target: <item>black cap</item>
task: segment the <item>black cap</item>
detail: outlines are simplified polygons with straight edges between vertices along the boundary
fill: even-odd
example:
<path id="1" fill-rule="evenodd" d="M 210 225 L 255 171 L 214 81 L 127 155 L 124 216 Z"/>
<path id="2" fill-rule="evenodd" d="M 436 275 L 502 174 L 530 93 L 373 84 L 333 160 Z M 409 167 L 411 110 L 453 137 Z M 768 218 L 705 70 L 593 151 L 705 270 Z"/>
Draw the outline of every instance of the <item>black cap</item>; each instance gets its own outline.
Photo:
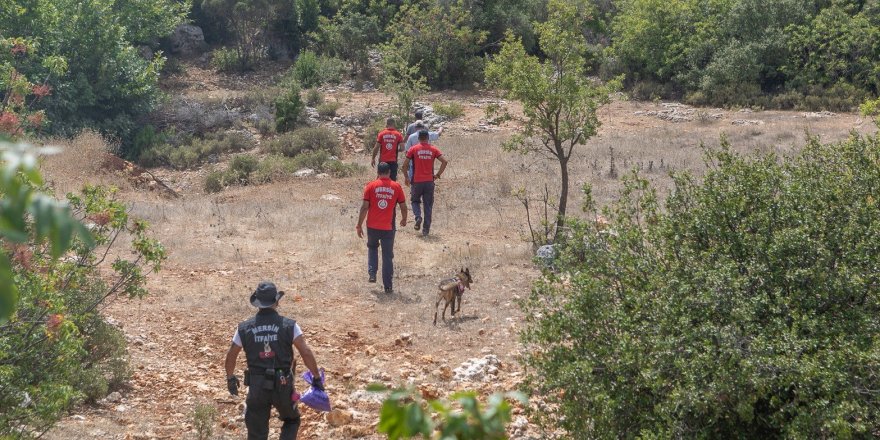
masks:
<path id="1" fill-rule="evenodd" d="M 276 304 L 285 294 L 282 290 L 279 292 L 274 284 L 270 282 L 261 282 L 251 296 L 250 301 L 253 306 L 260 308 L 269 308 Z"/>
<path id="2" fill-rule="evenodd" d="M 421 119 L 424 113 L 422 109 L 418 109 L 420 110 L 416 110 L 415 113 L 414 112 L 416 118 Z"/>
<path id="3" fill-rule="evenodd" d="M 390 164 L 389 164 L 385 162 L 380 162 L 377 167 L 377 171 L 379 175 L 389 174 L 391 169 Z"/>
<path id="4" fill-rule="evenodd" d="M 420 130 L 418 133 L 418 137 L 420 140 L 423 139 L 428 139 L 430 134 L 428 130 Z"/>

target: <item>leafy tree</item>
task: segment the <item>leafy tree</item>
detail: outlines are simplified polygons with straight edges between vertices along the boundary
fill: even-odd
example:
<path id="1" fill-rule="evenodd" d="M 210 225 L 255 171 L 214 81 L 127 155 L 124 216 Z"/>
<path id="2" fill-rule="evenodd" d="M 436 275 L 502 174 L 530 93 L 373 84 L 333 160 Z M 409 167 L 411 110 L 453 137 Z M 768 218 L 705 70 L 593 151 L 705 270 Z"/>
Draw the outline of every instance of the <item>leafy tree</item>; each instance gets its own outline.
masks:
<path id="1" fill-rule="evenodd" d="M 267 55 L 269 27 L 277 15 L 278 2 L 273 0 L 203 0 L 202 6 L 216 19 L 224 23 L 226 28 L 230 29 L 234 37 L 234 47 L 239 70 L 248 70 L 253 68 L 255 64 Z"/>
<path id="2" fill-rule="evenodd" d="M 507 395 L 497 394 L 490 397 L 487 408 L 482 409 L 475 393 L 469 392 L 459 392 L 450 397 L 461 407 L 462 411 L 456 411 L 448 403 L 433 399 L 426 402 L 417 397 L 409 390 L 393 390 L 383 403 L 380 413 L 379 432 L 387 434 L 390 440 L 408 439 L 416 437 L 444 439 L 475 440 L 496 440 L 507 439 L 506 426 L 510 420 L 512 407 L 508 399 L 526 403 L 525 396 L 519 393 L 511 393 Z M 370 388 L 375 391 L 381 391 L 382 387 Z"/>
<path id="3" fill-rule="evenodd" d="M 300 86 L 294 81 L 287 81 L 283 95 L 279 96 L 275 101 L 275 116 L 276 130 L 281 133 L 293 130 L 299 122 L 301 116 L 305 110 L 305 104 L 302 98 Z"/>
<path id="4" fill-rule="evenodd" d="M 617 86 L 616 81 L 607 85 L 598 84 L 586 76 L 585 67 L 586 40 L 580 31 L 589 9 L 585 2 L 573 3 L 560 0 L 551 0 L 548 5 L 549 21 L 536 25 L 540 48 L 547 58 L 543 60 L 527 54 L 520 41 L 510 33 L 499 54 L 489 62 L 486 71 L 487 81 L 499 90 L 505 98 L 519 101 L 523 104 L 524 126 L 521 132 L 503 145 L 506 150 L 524 153 L 534 153 L 556 160 L 560 167 L 561 178 L 555 236 L 558 238 L 565 224 L 570 179 L 568 165 L 576 147 L 584 145 L 597 131 L 600 123 L 596 115 L 597 108 L 609 101 L 609 93 Z"/>
<path id="5" fill-rule="evenodd" d="M 124 1 L 118 0 L 13 0 L 0 14 L 0 35 L 23 38 L 38 43 L 30 56 L 12 58 L 12 67 L 38 84 L 46 77 L 52 93 L 42 99 L 33 107 L 34 111 L 44 110 L 53 133 L 70 134 L 88 126 L 127 141 L 141 119 L 155 107 L 159 98 L 158 77 L 164 59 L 160 55 L 150 60 L 142 59 L 133 45 L 150 42 L 171 32 L 175 23 L 182 22 L 189 3 L 170 0 Z M 67 63 L 66 69 L 59 69 L 59 63 Z"/>
<path id="6" fill-rule="evenodd" d="M 365 77 L 369 75 L 369 48 L 381 42 L 383 33 L 378 17 L 365 15 L 359 12 L 350 12 L 343 10 L 331 19 L 321 17 L 320 31 L 313 36 L 317 47 L 323 54 L 338 57 L 351 63 L 352 70 Z"/>
<path id="7" fill-rule="evenodd" d="M 130 372 L 124 337 L 119 330 L 104 321 L 98 311 L 116 296 L 140 297 L 147 293 L 143 287 L 146 275 L 157 270 L 165 256 L 163 247 L 146 235 L 146 224 L 129 218 L 127 205 L 114 199 L 111 191 L 98 187 L 84 188 L 82 195 L 68 195 L 68 203 L 62 203 L 41 191 L 41 181 L 31 149 L 18 145 L 3 144 L 2 167 L 0 173 L 0 289 L 0 438 L 39 438 L 75 403 L 85 400 L 94 401 L 125 382 Z M 123 236 L 131 239 L 131 252 L 119 253 L 113 249 Z M 130 254 L 131 258 L 118 257 L 110 262 L 107 257 L 114 254 Z"/>
<path id="8" fill-rule="evenodd" d="M 865 13 L 850 14 L 844 6 L 836 4 L 822 10 L 810 23 L 794 25 L 787 28 L 791 58 L 785 69 L 792 77 L 791 87 L 802 87 L 808 85 L 830 86 L 842 82 L 851 84 L 875 94 L 880 93 L 880 20 Z"/>
<path id="9" fill-rule="evenodd" d="M 873 100 L 868 100 L 863 103 L 860 107 L 860 113 L 864 116 L 873 117 L 876 125 L 880 128 L 880 98 Z"/>
<path id="10" fill-rule="evenodd" d="M 301 33 L 304 35 L 318 31 L 319 21 L 321 14 L 321 6 L 319 0 L 297 0 L 297 8 L 300 15 L 300 19 L 299 21 Z"/>
<path id="11" fill-rule="evenodd" d="M 447 3 L 426 3 L 404 4 L 394 23 L 389 24 L 389 30 L 392 35 L 391 41 L 383 46 L 383 54 L 390 57 L 396 51 L 409 65 L 418 66 L 420 76 L 424 76 L 431 87 L 467 86 L 482 79 L 483 65 L 482 58 L 478 56 L 486 39 L 486 32 L 473 29 L 472 18 L 462 6 L 460 1 Z"/>
<path id="12" fill-rule="evenodd" d="M 610 225 L 573 220 L 571 237 L 558 247 L 557 273 L 545 273 L 523 306 L 527 322 L 523 338 L 528 347 L 529 386 L 558 410 L 548 415 L 574 438 L 866 438 L 878 436 L 880 372 L 880 318 L 880 274 L 876 262 L 880 256 L 880 215 L 877 196 L 880 185 L 880 138 L 853 136 L 842 143 L 825 145 L 812 138 L 800 154 L 785 160 L 771 155 L 753 158 L 739 157 L 724 143 L 720 150 L 708 152 L 706 174 L 701 181 L 685 173 L 674 175 L 674 185 L 663 208 L 654 189 L 644 178 L 627 176 L 620 199 L 603 211 Z M 587 196 L 586 212 L 596 214 L 592 199 Z"/>
<path id="13" fill-rule="evenodd" d="M 427 83 L 424 77 L 420 75 L 419 65 L 411 65 L 400 53 L 393 50 L 388 45 L 383 58 L 383 73 L 381 85 L 381 89 L 395 98 L 394 116 L 396 120 L 403 121 L 407 120 L 414 103 L 417 98 L 428 90 Z"/>

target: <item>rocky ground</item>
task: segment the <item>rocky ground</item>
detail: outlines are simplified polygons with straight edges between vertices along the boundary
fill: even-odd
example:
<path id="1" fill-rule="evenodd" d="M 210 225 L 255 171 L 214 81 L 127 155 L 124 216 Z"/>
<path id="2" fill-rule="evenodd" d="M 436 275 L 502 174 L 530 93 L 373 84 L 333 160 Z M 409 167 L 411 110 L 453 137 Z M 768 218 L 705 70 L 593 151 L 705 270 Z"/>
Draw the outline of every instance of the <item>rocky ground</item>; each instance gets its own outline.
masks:
<path id="1" fill-rule="evenodd" d="M 218 408 L 213 438 L 244 438 L 243 397 L 231 397 L 226 391 L 222 362 L 237 322 L 253 314 L 246 297 L 260 280 L 273 280 L 287 293 L 280 312 L 297 318 L 328 377 L 327 384 L 335 411 L 324 415 L 305 408 L 300 439 L 383 438 L 376 433 L 381 396 L 365 391 L 368 383 L 413 387 L 427 398 L 444 397 L 458 390 L 477 390 L 483 395 L 516 389 L 525 374 L 518 361 L 522 348 L 517 342 L 523 319 L 515 301 L 527 295 L 532 281 L 539 273 L 532 261 L 532 247 L 524 241 L 526 221 L 522 205 L 511 193 L 521 187 L 531 192 L 555 181 L 555 165 L 502 152 L 499 145 L 517 127 L 515 122 L 497 126 L 484 116 L 487 105 L 503 101 L 483 92 L 430 94 L 420 100 L 424 105 L 453 100 L 466 108 L 463 118 L 431 121 L 447 128 L 438 145 L 451 161 L 449 171 L 439 183 L 433 236 L 425 240 L 409 227 L 399 231 L 396 246 L 395 294 L 385 295 L 378 286 L 366 283 L 364 242 L 353 231 L 363 184 L 372 177 L 369 172 L 345 179 L 306 177 L 260 186 L 232 188 L 212 196 L 201 193 L 205 171 L 138 170 L 124 164 L 96 168 L 96 161 L 53 159 L 46 171 L 57 186 L 68 189 L 89 181 L 117 184 L 136 215 L 147 220 L 170 253 L 163 271 L 148 282 L 152 295 L 137 301 L 118 299 L 105 312 L 124 332 L 129 342 L 134 372 L 131 384 L 95 405 L 76 408 L 47 438 L 154 439 L 196 438 L 194 409 L 200 404 Z M 845 137 L 850 129 L 866 131 L 871 125 L 851 114 L 764 112 L 694 108 L 673 103 L 635 103 L 618 101 L 602 111 L 603 128 L 572 164 L 575 184 L 592 183 L 600 203 L 612 200 L 620 181 L 613 169 L 639 169 L 661 188 L 668 184 L 668 171 L 685 169 L 700 173 L 702 141 L 713 145 L 724 132 L 739 151 L 784 152 L 797 148 L 806 130 L 829 139 Z M 369 159 L 361 138 L 368 122 L 386 113 L 391 100 L 380 92 L 335 87 L 324 92 L 344 103 L 337 117 L 312 121 L 336 129 L 346 149 L 342 160 L 368 165 Z M 438 280 L 452 276 L 462 265 L 470 268 L 476 282 L 465 295 L 462 315 L 432 326 Z M 172 91 L 185 99 L 223 100 L 241 93 L 236 79 L 221 79 L 192 66 Z M 526 408 L 517 408 L 510 429 L 513 438 L 551 438 L 529 422 Z M 573 193 L 570 206 L 577 206 L 581 196 Z"/>

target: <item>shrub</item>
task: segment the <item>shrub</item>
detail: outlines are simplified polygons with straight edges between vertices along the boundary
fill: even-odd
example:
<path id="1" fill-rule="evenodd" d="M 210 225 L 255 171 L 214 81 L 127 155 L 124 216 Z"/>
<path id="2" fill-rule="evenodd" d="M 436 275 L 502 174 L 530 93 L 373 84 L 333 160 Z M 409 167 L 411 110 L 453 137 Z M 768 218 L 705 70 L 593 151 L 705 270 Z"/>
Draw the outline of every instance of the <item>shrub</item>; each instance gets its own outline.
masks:
<path id="1" fill-rule="evenodd" d="M 386 127 L 386 121 L 383 119 L 377 119 L 367 126 L 364 131 L 363 140 L 363 145 L 364 151 L 370 153 L 375 145 L 379 132 L 383 131 Z"/>
<path id="2" fill-rule="evenodd" d="M 211 54 L 211 65 L 217 70 L 221 72 L 233 72 L 245 70 L 251 67 L 247 60 L 243 59 L 234 49 L 224 47 L 214 50 Z"/>
<path id="3" fill-rule="evenodd" d="M 205 178 L 204 186 L 205 192 L 210 193 L 214 193 L 222 191 L 224 188 L 224 173 L 220 171 L 211 171 Z"/>
<path id="4" fill-rule="evenodd" d="M 321 80 L 318 57 L 314 52 L 306 50 L 300 53 L 292 69 L 292 78 L 296 81 L 303 87 L 308 88 L 319 86 L 321 84 Z"/>
<path id="5" fill-rule="evenodd" d="M 210 404 L 200 403 L 195 406 L 193 414 L 193 424 L 198 440 L 208 440 L 213 438 L 214 423 L 215 423 L 218 413 L 216 407 Z"/>
<path id="6" fill-rule="evenodd" d="M 406 66 L 413 66 L 418 76 L 426 78 L 428 84 L 433 87 L 470 86 L 473 82 L 482 80 L 483 72 L 483 58 L 478 55 L 486 38 L 487 33 L 470 27 L 472 16 L 458 3 L 431 2 L 428 4 L 414 3 L 403 5 L 396 20 L 406 26 L 393 26 L 391 31 L 393 35 L 391 42 L 383 46 L 383 72 L 388 73 L 388 62 L 395 63 L 392 54 L 402 57 Z"/>
<path id="7" fill-rule="evenodd" d="M 370 71 L 369 49 L 384 39 L 383 26 L 380 25 L 380 19 L 386 19 L 393 18 L 393 14 L 386 15 L 382 14 L 368 15 L 346 8 L 335 15 L 330 19 L 323 19 L 319 30 L 315 35 L 316 45 L 323 54 L 339 57 L 351 63 L 353 71 L 357 73 L 361 78 L 369 77 Z M 344 63 L 339 59 L 344 69 Z"/>
<path id="8" fill-rule="evenodd" d="M 305 152 L 293 158 L 292 165 L 292 169 L 297 170 L 307 168 L 316 170 L 317 171 L 323 171 L 325 163 L 331 160 L 331 154 L 324 150 L 316 150 Z"/>
<path id="9" fill-rule="evenodd" d="M 335 177 L 351 177 L 365 170 L 363 166 L 356 164 L 345 163 L 339 160 L 331 160 L 325 161 L 322 165 L 321 170 Z"/>
<path id="10" fill-rule="evenodd" d="M 195 139 L 189 144 L 176 147 L 168 144 L 145 151 L 140 158 L 140 163 L 146 166 L 170 166 L 177 169 L 189 169 L 199 166 L 211 158 L 216 159 L 219 155 L 251 148 L 255 145 L 253 140 L 242 132 L 233 131 L 210 135 L 203 139 Z"/>
<path id="11" fill-rule="evenodd" d="M 316 151 L 321 150 L 329 152 L 331 154 L 338 155 L 340 149 L 338 139 L 336 135 L 332 130 L 322 127 L 315 127 L 313 128 L 303 128 L 290 133 L 279 136 L 268 144 L 267 151 L 271 153 L 283 155 L 289 157 L 297 156 L 306 151 Z"/>
<path id="12" fill-rule="evenodd" d="M 329 101 L 321 104 L 316 109 L 319 115 L 326 118 L 329 117 L 335 117 L 337 110 L 343 105 L 336 101 Z"/>
<path id="13" fill-rule="evenodd" d="M 38 46 L 29 47 L 25 53 L 10 53 L 5 44 L 0 44 L 0 70 L 8 74 L 10 67 L 27 78 L 47 80 L 51 94 L 34 101 L 35 109 L 45 111 L 46 120 L 52 123 L 47 127 L 53 134 L 72 135 L 87 127 L 129 143 L 144 118 L 158 105 L 161 97 L 158 80 L 165 60 L 161 55 L 148 60 L 139 56 L 136 46 L 168 35 L 186 16 L 189 3 L 172 0 L 151 0 L 148 6 L 135 2 L 33 0 L 25 2 L 4 2 L 0 16 L 0 40 L 16 37 L 39 42 Z"/>
<path id="14" fill-rule="evenodd" d="M 880 152 L 880 138 L 853 136 L 840 144 L 823 145 L 813 138 L 798 156 L 783 160 L 773 155 L 748 159 L 731 152 L 725 141 L 721 150 L 708 153 L 708 168 L 701 182 L 688 174 L 677 174 L 664 208 L 647 180 L 634 176 L 627 177 L 619 200 L 603 211 L 611 223 L 572 221 L 570 236 L 558 244 L 557 273 L 546 272 L 522 306 L 527 325 L 524 336 L 532 394 L 546 396 L 551 418 L 573 438 L 669 438 L 685 435 L 694 438 L 867 438 L 877 435 L 875 420 L 880 419 L 876 395 L 865 391 L 880 389 L 880 360 L 876 336 L 880 325 L 876 260 L 880 257 L 880 227 L 876 197 L 880 176 L 876 165 Z M 587 187 L 585 209 L 591 217 L 597 215 Z"/>
<path id="15" fill-rule="evenodd" d="M 258 169 L 259 161 L 255 156 L 247 154 L 234 156 L 230 162 L 228 173 L 230 176 L 240 184 L 245 185 L 249 183 L 250 181 L 251 174 Z"/>
<path id="16" fill-rule="evenodd" d="M 319 90 L 315 88 L 311 88 L 306 91 L 306 96 L 305 103 L 310 107 L 315 107 L 320 104 L 324 102 L 324 96 Z"/>
<path id="17" fill-rule="evenodd" d="M 148 150 L 159 147 L 168 141 L 168 137 L 164 133 L 157 131 L 153 125 L 148 124 L 136 132 L 132 141 L 127 148 L 123 145 L 118 152 L 118 155 L 129 160 L 138 161 L 142 153 Z"/>
<path id="18" fill-rule="evenodd" d="M 387 434 L 390 440 L 417 438 L 432 438 L 437 430 L 441 439 L 491 440 L 507 438 L 506 426 L 511 420 L 512 405 L 508 400 L 517 400 L 524 404 L 526 397 L 518 393 L 511 393 L 507 395 L 495 394 L 489 398 L 488 407 L 483 410 L 475 392 L 460 392 L 453 394 L 451 398 L 461 410 L 456 410 L 449 403 L 433 399 L 426 402 L 410 390 L 393 390 L 383 402 L 378 431 Z M 371 387 L 372 390 L 382 390 L 382 387 Z"/>
<path id="19" fill-rule="evenodd" d="M 464 114 L 464 107 L 460 103 L 454 102 L 450 102 L 446 103 L 434 103 L 433 108 L 434 112 L 439 115 L 449 119 L 456 119 L 462 117 Z"/>
<path id="20" fill-rule="evenodd" d="M 300 94 L 300 88 L 298 84 L 294 82 L 289 82 L 285 88 L 284 94 L 276 99 L 275 104 L 275 125 L 278 132 L 286 132 L 294 129 L 298 123 L 305 109 L 305 105 Z"/>
<path id="21" fill-rule="evenodd" d="M 334 57 L 318 56 L 318 67 L 319 77 L 321 84 L 337 84 L 341 83 L 348 70 L 345 61 Z"/>
<path id="22" fill-rule="evenodd" d="M 0 260 L 6 266 L 0 272 L 0 291 L 6 291 L 11 287 L 17 291 L 17 309 L 7 322 L 6 296 L 0 297 L 0 394 L 0 438 L 39 438 L 72 407 L 81 401 L 95 401 L 127 380 L 130 373 L 127 361 L 126 342 L 120 331 L 105 322 L 99 313 L 116 297 L 139 298 L 147 294 L 144 288 L 145 276 L 159 270 L 166 254 L 161 246 L 146 235 L 146 224 L 129 217 L 128 205 L 115 199 L 113 191 L 98 187 L 85 187 L 80 194 L 68 194 L 69 206 L 64 209 L 52 203 L 50 195 L 38 195 L 24 191 L 29 186 L 25 184 L 16 189 L 15 195 L 27 193 L 40 207 L 32 210 L 37 220 L 23 220 L 23 236 L 15 237 L 4 230 L 4 245 Z M 4 204 L 8 203 L 13 192 L 4 185 Z M 80 227 L 61 223 L 63 219 L 72 217 Z M 3 212 L 5 223 L 17 227 L 7 216 L 10 212 Z M 30 237 L 44 237 L 52 230 L 48 242 Z M 116 256 L 112 262 L 104 260 L 108 252 Z"/>

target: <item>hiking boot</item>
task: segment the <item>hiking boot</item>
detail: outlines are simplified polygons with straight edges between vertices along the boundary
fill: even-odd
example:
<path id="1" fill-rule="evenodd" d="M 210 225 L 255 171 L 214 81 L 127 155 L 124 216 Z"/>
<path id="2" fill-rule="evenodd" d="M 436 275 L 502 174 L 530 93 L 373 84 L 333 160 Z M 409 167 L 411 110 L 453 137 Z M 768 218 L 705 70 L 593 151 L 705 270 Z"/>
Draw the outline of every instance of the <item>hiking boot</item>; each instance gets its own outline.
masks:
<path id="1" fill-rule="evenodd" d="M 421 217 L 416 217 L 414 227 L 416 231 L 419 231 L 421 229 L 422 219 Z"/>
<path id="2" fill-rule="evenodd" d="M 393 288 L 389 287 L 385 287 L 384 289 L 384 293 L 389 294 L 393 294 Z"/>
<path id="3" fill-rule="evenodd" d="M 371 283 L 376 283 L 376 276 L 375 274 L 371 274 L 369 277 L 368 282 Z"/>

